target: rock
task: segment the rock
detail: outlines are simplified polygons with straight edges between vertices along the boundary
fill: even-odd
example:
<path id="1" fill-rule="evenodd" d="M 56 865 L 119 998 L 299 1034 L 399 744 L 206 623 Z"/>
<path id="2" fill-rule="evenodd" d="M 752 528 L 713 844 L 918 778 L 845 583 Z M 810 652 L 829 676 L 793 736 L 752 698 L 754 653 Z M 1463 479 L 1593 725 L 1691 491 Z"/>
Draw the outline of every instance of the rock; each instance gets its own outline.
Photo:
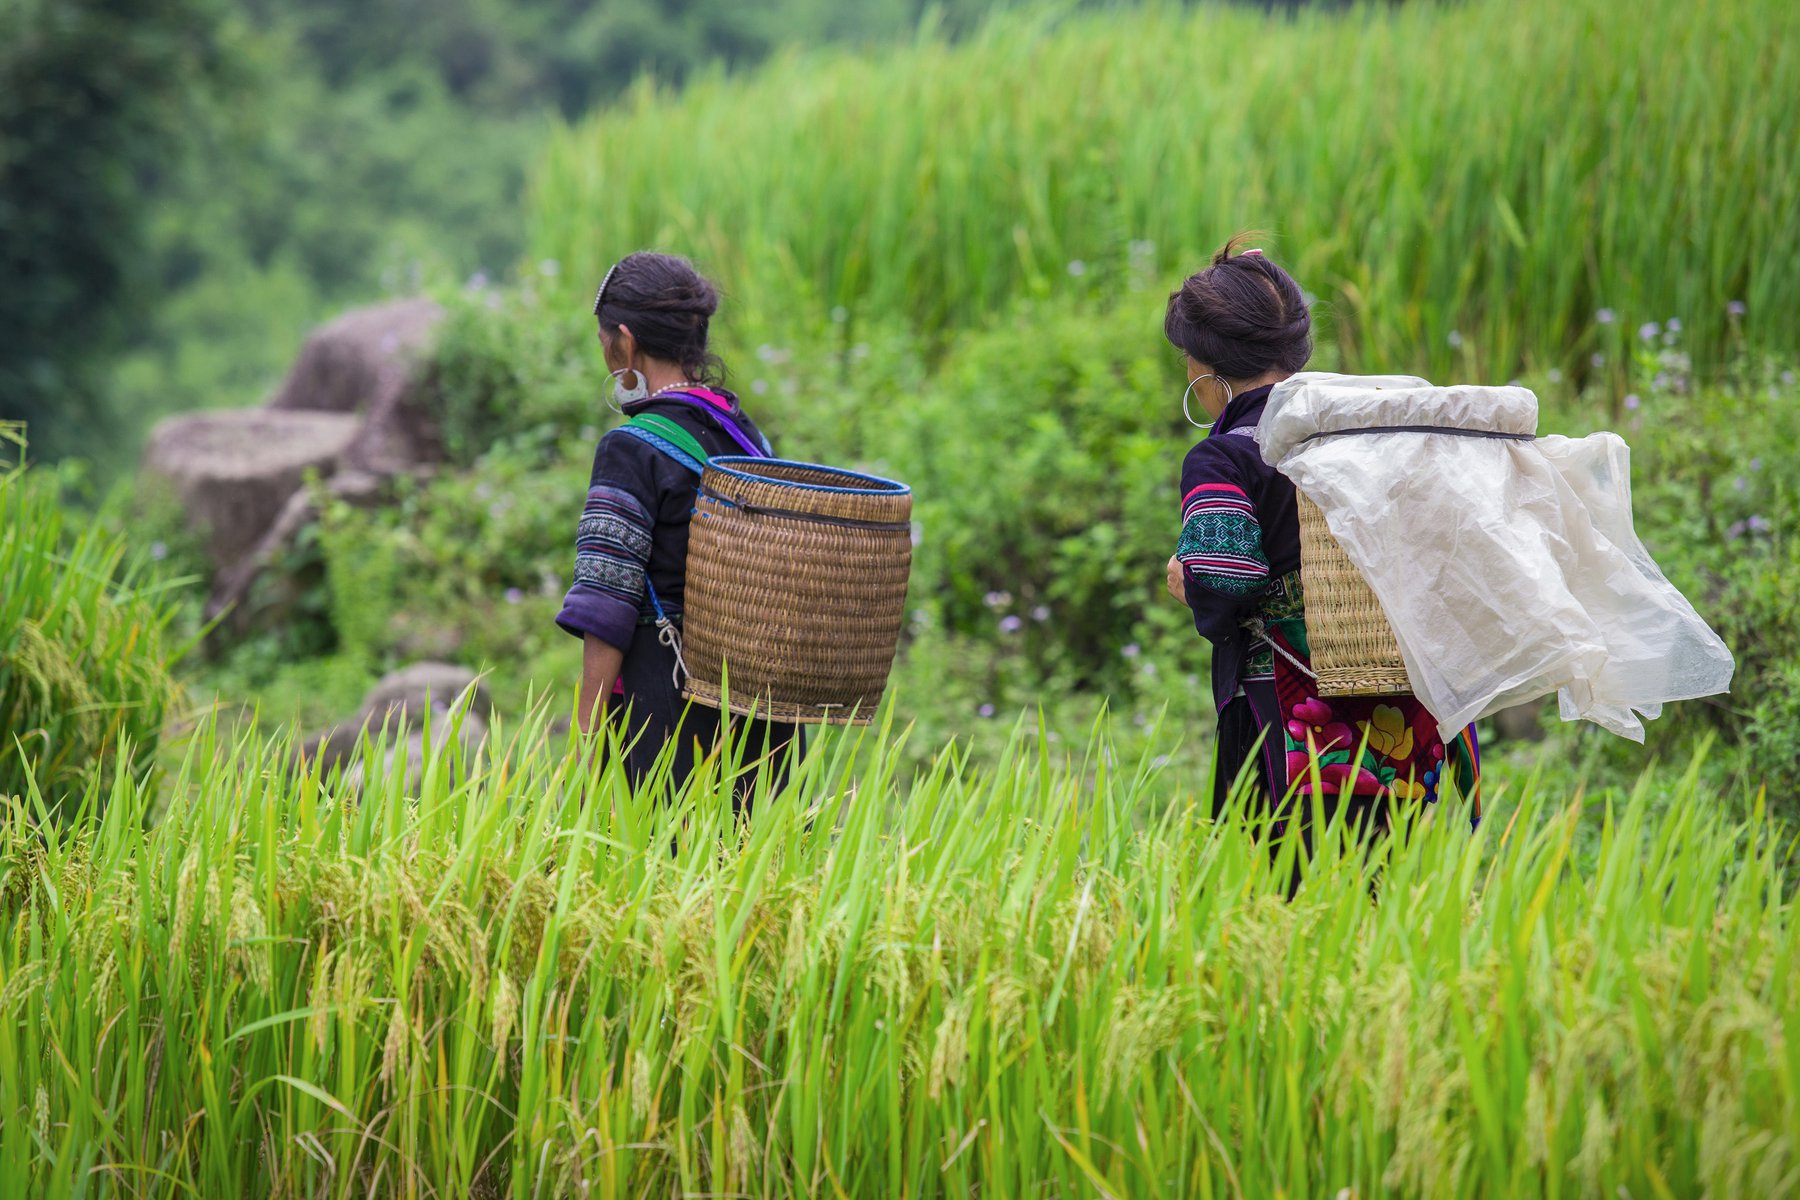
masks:
<path id="1" fill-rule="evenodd" d="M 443 445 L 430 391 L 419 367 L 444 310 L 432 301 L 414 298 L 353 310 L 312 332 L 291 371 L 268 407 L 276 411 L 311 410 L 362 414 L 365 422 L 345 458 L 351 466 L 378 474 L 393 474 L 443 459 Z"/>
<path id="2" fill-rule="evenodd" d="M 403 743 L 390 745 L 372 776 L 378 779 L 388 777 L 393 772 L 396 757 L 404 754 L 404 789 L 409 793 L 416 790 L 424 774 L 425 757 L 424 732 L 420 730 L 407 735 Z M 465 714 L 458 728 L 459 742 L 464 752 L 471 752 L 478 748 L 487 736 L 487 723 L 472 713 Z M 357 761 L 343 775 L 343 786 L 353 792 L 360 792 L 368 775 L 366 761 Z M 436 743 L 441 750 L 444 744 L 445 735 L 440 727 L 436 735 Z"/>
<path id="3" fill-rule="evenodd" d="M 1499 710 L 1490 716 L 1495 734 L 1499 740 L 1537 742 L 1545 739 L 1546 731 L 1541 722 L 1542 703 L 1535 701 Z"/>
<path id="4" fill-rule="evenodd" d="M 289 497 L 276 517 L 249 552 L 217 572 L 204 614 L 209 620 L 231 609 L 230 625 L 235 633 L 246 633 L 256 624 L 255 616 L 241 607 L 257 578 L 294 543 L 301 530 L 319 517 L 314 492 L 302 486 Z M 385 500 L 387 492 L 387 480 L 363 470 L 341 470 L 325 481 L 324 490 L 329 498 L 342 500 L 356 507 L 371 507 Z"/>
<path id="5" fill-rule="evenodd" d="M 359 418 L 342 413 L 254 410 L 198 412 L 170 418 L 156 425 L 143 460 L 144 471 L 165 481 L 185 510 L 191 526 L 205 533 L 210 558 L 220 569 L 240 560 L 256 546 L 312 470 L 327 478 L 334 473 L 359 430 Z"/>
<path id="6" fill-rule="evenodd" d="M 367 694 L 357 714 L 347 722 L 310 737 L 300 748 L 301 757 L 310 762 L 317 757 L 327 771 L 349 759 L 359 746 L 365 728 L 372 738 L 386 726 L 391 741 L 422 719 L 425 713 L 448 714 L 460 701 L 463 693 L 473 687 L 465 720 L 465 742 L 468 737 L 467 723 L 474 722 L 483 736 L 493 707 L 485 686 L 474 672 L 453 664 L 421 661 L 386 675 Z"/>
<path id="7" fill-rule="evenodd" d="M 444 313 L 433 301 L 415 298 L 398 300 L 351 310 L 313 331 L 306 340 L 294 365 L 267 407 L 271 409 L 325 411 L 344 413 L 367 412 L 374 397 L 407 384 L 420 355 L 429 345 L 433 329 Z"/>

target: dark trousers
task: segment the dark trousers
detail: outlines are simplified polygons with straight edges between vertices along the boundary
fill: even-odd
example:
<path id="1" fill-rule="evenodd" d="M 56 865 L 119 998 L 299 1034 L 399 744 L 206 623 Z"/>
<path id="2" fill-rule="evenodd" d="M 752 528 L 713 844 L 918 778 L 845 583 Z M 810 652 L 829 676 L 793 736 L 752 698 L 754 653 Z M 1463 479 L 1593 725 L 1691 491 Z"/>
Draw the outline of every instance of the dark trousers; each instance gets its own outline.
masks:
<path id="1" fill-rule="evenodd" d="M 785 785 L 793 751 L 798 749 L 799 727 L 793 724 L 733 716 L 685 699 L 674 681 L 676 658 L 673 650 L 659 642 L 650 628 L 640 629 L 620 669 L 625 693 L 621 709 L 626 715 L 626 773 L 635 788 L 649 774 L 658 756 L 672 739 L 676 742 L 670 781 L 671 792 L 688 779 L 699 759 L 717 746 L 725 729 L 743 740 L 743 760 L 747 765 L 765 758 L 771 790 Z M 744 812 L 754 791 L 756 772 L 748 772 L 734 784 L 734 809 Z"/>

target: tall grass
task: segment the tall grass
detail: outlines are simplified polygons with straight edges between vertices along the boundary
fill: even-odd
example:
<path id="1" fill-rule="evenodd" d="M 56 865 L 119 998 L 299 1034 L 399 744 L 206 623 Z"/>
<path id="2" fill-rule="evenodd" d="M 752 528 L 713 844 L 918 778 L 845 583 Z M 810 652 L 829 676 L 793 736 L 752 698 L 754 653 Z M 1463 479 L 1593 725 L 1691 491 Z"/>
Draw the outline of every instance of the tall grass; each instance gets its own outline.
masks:
<path id="1" fill-rule="evenodd" d="M 533 249 L 588 286 L 622 252 L 648 245 L 691 253 L 728 283 L 733 303 L 776 326 L 841 305 L 858 321 L 900 318 L 929 331 L 979 322 L 1021 294 L 1123 288 L 1129 268 L 1149 269 L 1163 288 L 1237 228 L 1264 227 L 1326 309 L 1350 369 L 1414 368 L 1500 379 L 1525 366 L 1622 371 L 1638 323 L 1681 316 L 1701 362 L 1742 343 L 1792 353 L 1800 288 L 1800 138 L 1794 137 L 1792 96 L 1800 95 L 1800 7 L 1784 1 L 1478 0 L 1271 14 L 1225 5 L 999 21 L 965 45 L 933 41 L 883 57 L 793 55 L 744 80 L 715 78 L 673 95 L 645 85 L 623 103 L 553 137 L 532 186 Z"/>
<path id="2" fill-rule="evenodd" d="M 0 1173 L 10 1195 L 273 1196 L 1109 1196 L 1784 1195 L 1800 1186 L 1800 1062 L 1785 1034 L 1800 1016 L 1788 844 L 1759 816 L 1733 826 L 1687 777 L 1680 805 L 1652 819 L 1641 794 L 1606 805 L 1603 839 L 1589 859 L 1570 853 L 1583 801 L 1521 792 L 1510 821 L 1473 832 L 1452 812 L 1418 823 L 1403 846 L 1362 854 L 1326 837 L 1296 899 L 1283 900 L 1294 844 L 1272 859 L 1233 816 L 1209 820 L 1198 782 L 1115 761 L 1102 729 L 1081 761 L 1058 761 L 1028 728 L 996 773 L 973 773 L 951 756 L 913 780 L 896 777 L 898 734 L 889 727 L 829 743 L 741 829 L 731 821 L 731 760 L 714 759 L 672 803 L 626 789 L 617 767 L 550 749 L 540 717 L 471 752 L 440 727 L 423 769 L 374 771 L 360 796 L 288 765 L 282 746 L 201 730 L 172 776 L 167 819 L 145 830 L 150 794 L 121 772 L 101 815 L 67 831 L 33 831 L 18 807 L 0 834 Z"/>
<path id="3" fill-rule="evenodd" d="M 23 794 L 30 777 L 54 807 L 96 773 L 108 775 L 119 756 L 131 772 L 147 770 L 179 688 L 169 672 L 180 650 L 166 636 L 174 611 L 168 583 L 146 578 L 141 554 L 132 554 L 125 540 L 97 522 L 83 523 L 64 506 L 57 476 L 35 474 L 23 465 L 25 444 L 19 427 L 0 425 L 0 797 Z"/>

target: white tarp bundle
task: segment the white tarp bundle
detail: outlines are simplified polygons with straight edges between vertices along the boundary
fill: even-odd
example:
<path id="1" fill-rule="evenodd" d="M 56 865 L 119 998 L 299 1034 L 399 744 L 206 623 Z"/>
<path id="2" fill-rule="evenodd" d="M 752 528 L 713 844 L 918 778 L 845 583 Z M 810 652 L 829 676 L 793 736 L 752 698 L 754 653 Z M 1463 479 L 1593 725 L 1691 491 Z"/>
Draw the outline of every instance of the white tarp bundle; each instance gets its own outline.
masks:
<path id="1" fill-rule="evenodd" d="M 1564 720 L 1585 719 L 1639 742 L 1664 703 L 1727 691 L 1734 667 L 1728 648 L 1662 574 L 1632 529 L 1627 445 L 1611 433 L 1515 440 L 1439 432 L 1339 432 L 1401 425 L 1525 435 L 1536 434 L 1537 398 L 1524 387 L 1434 386 L 1420 378 L 1302 373 L 1276 386 L 1256 432 L 1261 452 L 1324 512 L 1332 533 L 1369 582 L 1395 631 L 1415 694 L 1438 721 L 1446 740 L 1476 717 L 1556 691 Z"/>

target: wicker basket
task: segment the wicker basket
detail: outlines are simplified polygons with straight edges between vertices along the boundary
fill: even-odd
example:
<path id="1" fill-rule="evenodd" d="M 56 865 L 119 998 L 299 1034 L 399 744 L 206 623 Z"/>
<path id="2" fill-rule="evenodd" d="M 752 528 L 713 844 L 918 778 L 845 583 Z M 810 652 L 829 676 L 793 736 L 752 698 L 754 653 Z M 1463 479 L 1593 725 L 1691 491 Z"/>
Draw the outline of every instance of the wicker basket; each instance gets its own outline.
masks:
<path id="1" fill-rule="evenodd" d="M 1330 532 L 1323 512 L 1302 493 L 1297 492 L 1306 629 L 1320 696 L 1407 694 L 1412 690 L 1395 635 L 1376 596 Z"/>
<path id="2" fill-rule="evenodd" d="M 761 458 L 715 457 L 706 466 L 691 525 L 685 591 L 683 636 L 688 698 L 707 706 L 789 722 L 865 724 L 882 698 L 902 627 L 912 548 L 910 489 L 903 484 L 829 467 Z"/>

